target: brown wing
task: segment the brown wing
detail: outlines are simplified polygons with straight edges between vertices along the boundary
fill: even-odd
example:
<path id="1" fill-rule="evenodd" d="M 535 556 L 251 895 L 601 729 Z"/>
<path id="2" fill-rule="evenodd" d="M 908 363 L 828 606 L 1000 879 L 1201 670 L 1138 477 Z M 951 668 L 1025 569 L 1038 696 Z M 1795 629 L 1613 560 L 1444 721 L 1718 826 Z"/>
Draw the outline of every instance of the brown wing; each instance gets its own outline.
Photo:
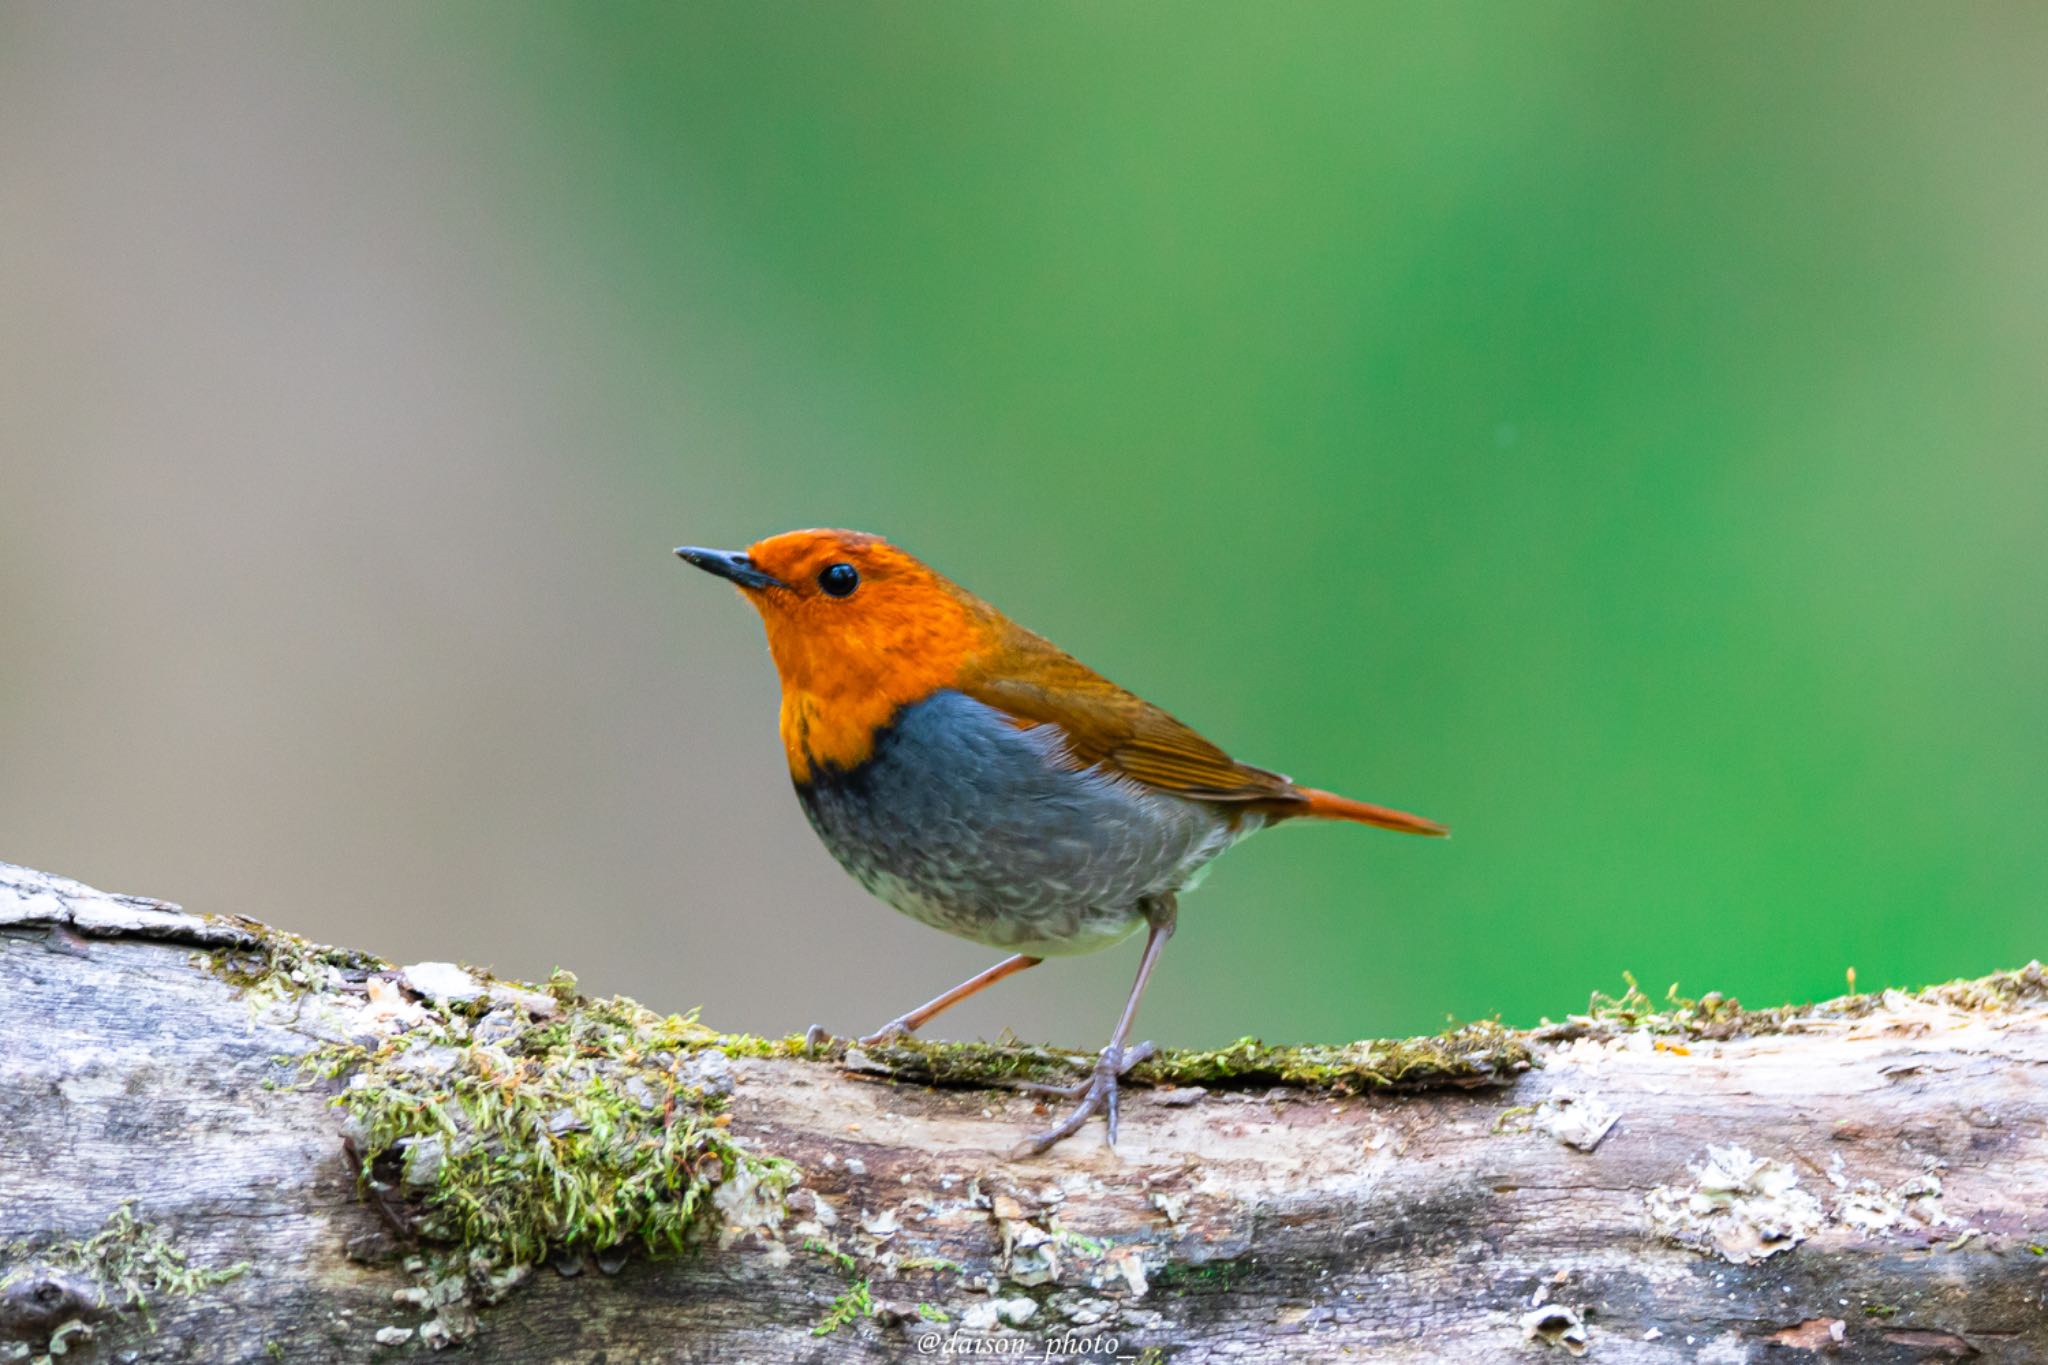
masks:
<path id="1" fill-rule="evenodd" d="M 1171 715 L 1113 683 L 1037 635 L 1012 625 L 1002 647 L 962 679 L 958 690 L 1027 724 L 1051 724 L 1063 731 L 1078 765 L 1096 765 L 1163 790 L 1199 799 L 1225 802 L 1280 801 L 1294 803 L 1302 799 L 1288 777 L 1241 763 Z"/>

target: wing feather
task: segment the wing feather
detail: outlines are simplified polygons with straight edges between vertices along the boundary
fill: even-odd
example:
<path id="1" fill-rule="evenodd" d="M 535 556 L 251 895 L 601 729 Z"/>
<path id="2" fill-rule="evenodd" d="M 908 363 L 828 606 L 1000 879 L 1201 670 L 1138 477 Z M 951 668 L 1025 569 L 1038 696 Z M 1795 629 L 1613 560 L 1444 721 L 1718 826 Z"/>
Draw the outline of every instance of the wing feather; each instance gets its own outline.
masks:
<path id="1" fill-rule="evenodd" d="M 1285 776 L 1238 762 L 1186 724 L 1105 678 L 1040 637 L 1013 625 L 1001 648 L 979 667 L 969 668 L 958 689 L 1024 724 L 1058 726 L 1078 766 L 1095 766 L 1178 795 L 1219 802 L 1300 801 L 1299 791 Z"/>

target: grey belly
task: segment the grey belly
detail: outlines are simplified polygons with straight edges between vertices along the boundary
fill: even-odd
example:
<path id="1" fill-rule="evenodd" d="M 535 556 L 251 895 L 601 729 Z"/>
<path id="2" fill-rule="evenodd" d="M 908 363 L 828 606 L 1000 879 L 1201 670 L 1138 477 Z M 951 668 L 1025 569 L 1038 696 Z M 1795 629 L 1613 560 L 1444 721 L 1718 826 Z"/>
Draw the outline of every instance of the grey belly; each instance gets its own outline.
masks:
<path id="1" fill-rule="evenodd" d="M 1187 889 L 1210 860 L 1261 823 L 1251 814 L 1234 824 L 1215 808 L 1095 771 L 1076 772 L 1066 764 L 1054 728 L 1019 729 L 1000 713 L 959 693 L 943 691 L 901 713 L 867 762 L 851 772 L 820 770 L 797 790 L 814 829 L 839 862 L 875 896 L 921 921 L 978 942 L 1038 956 L 1082 953 L 1120 942 L 1143 923 L 1145 897 Z"/>

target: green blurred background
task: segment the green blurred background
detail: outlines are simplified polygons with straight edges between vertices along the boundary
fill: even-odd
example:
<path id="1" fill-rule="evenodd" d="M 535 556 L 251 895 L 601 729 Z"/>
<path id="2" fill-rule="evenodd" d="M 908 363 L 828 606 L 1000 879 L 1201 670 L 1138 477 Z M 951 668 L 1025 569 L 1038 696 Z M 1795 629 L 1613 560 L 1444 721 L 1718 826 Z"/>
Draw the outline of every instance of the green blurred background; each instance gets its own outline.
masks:
<path id="1" fill-rule="evenodd" d="M 1140 1030 L 1168 1042 L 1352 1037 L 1498 1013 L 1524 1023 L 1637 977 L 1769 1002 L 1988 971 L 2042 954 L 2048 819 L 2048 6 L 1308 5 L 74 6 L 53 1 L 0 11 L 0 856 L 409 958 L 464 955 L 528 977 L 565 962 L 589 983 L 740 1029 L 868 1028 L 989 960 L 868 901 L 814 843 L 781 772 L 772 675 L 752 612 L 667 554 L 815 523 L 880 530 L 1252 761 L 1448 821 L 1450 843 L 1294 827 L 1244 845 L 1190 900 Z M 1037 972 L 961 1009 L 949 1032 L 1100 1040 L 1134 965 L 1130 948 Z"/>

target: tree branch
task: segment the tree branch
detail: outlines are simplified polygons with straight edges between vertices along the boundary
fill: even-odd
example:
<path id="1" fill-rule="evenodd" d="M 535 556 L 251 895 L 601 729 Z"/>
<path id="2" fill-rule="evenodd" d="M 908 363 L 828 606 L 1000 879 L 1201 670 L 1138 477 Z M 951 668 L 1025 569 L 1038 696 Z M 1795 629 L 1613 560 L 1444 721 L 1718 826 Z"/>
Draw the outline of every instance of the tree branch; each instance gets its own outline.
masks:
<path id="1" fill-rule="evenodd" d="M 202 916 L 0 863 L 0 1360 L 61 1350 L 69 1360 L 366 1362 L 466 1344 L 488 1361 L 889 1361 L 969 1352 L 1166 1360 L 1496 1361 L 1587 1351 L 1600 1361 L 1798 1360 L 2048 1359 L 2048 984 L 2039 965 L 1977 982 L 1756 1014 L 1711 997 L 1661 1011 L 1632 996 L 1530 1034 L 1483 1028 L 1402 1043 L 1168 1055 L 1127 1098 L 1120 1149 L 1104 1150 L 1098 1127 L 1040 1159 L 1013 1163 L 1003 1153 L 1042 1119 L 1006 1079 L 1066 1071 L 1072 1059 L 1046 1049 L 925 1046 L 808 1055 L 798 1042 L 721 1037 L 689 1021 L 464 971 L 320 949 L 247 920 Z"/>

